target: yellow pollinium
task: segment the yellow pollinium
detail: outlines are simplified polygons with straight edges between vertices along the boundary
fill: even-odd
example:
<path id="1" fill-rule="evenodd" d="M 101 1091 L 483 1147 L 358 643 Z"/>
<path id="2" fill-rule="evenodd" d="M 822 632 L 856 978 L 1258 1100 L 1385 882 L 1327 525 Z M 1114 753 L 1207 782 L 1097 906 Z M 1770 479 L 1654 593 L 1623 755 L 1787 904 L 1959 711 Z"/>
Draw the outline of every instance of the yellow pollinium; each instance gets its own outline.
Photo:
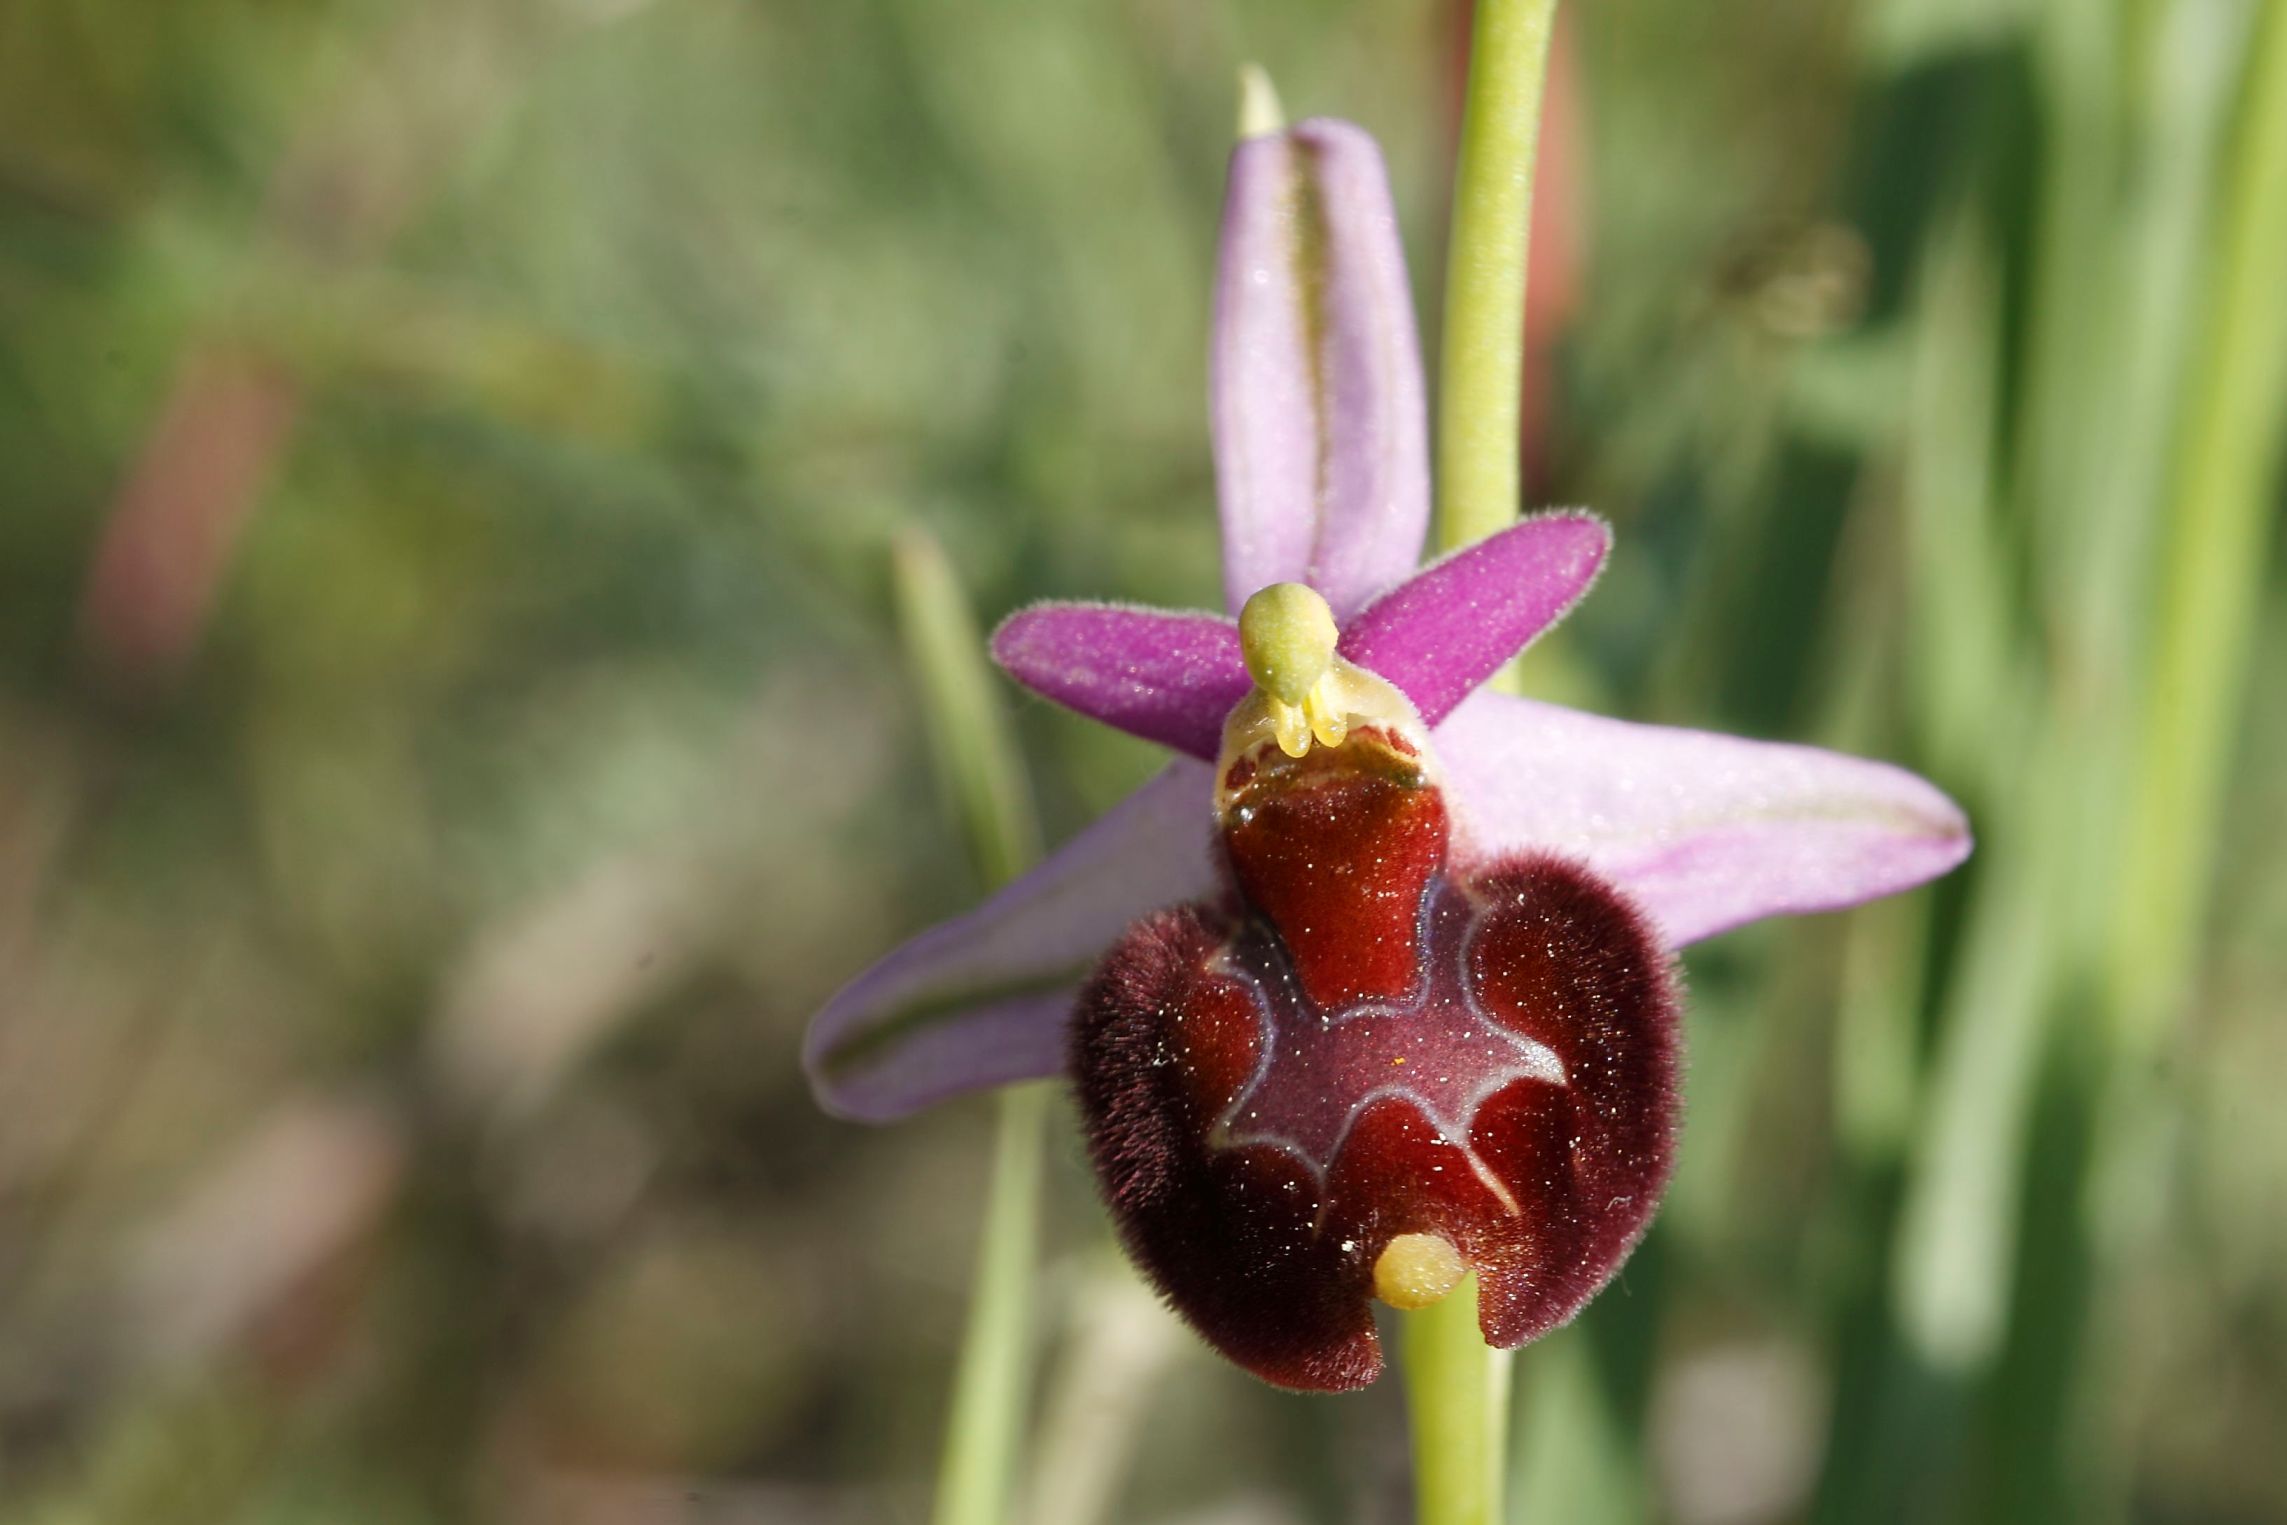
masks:
<path id="1" fill-rule="evenodd" d="M 1296 582 L 1266 585 L 1247 600 L 1238 618 L 1243 655 L 1249 672 L 1265 698 L 1278 745 L 1289 757 L 1306 756 L 1313 738 L 1329 747 L 1341 745 L 1348 732 L 1348 719 L 1338 693 L 1336 645 L 1339 634 L 1329 606 L 1315 590 Z"/>
<path id="2" fill-rule="evenodd" d="M 1373 1266 L 1374 1295 L 1390 1306 L 1403 1310 L 1416 1310 L 1436 1304 L 1457 1288 L 1469 1270 L 1456 1248 L 1441 1236 L 1424 1233 L 1409 1233 L 1393 1236 Z"/>

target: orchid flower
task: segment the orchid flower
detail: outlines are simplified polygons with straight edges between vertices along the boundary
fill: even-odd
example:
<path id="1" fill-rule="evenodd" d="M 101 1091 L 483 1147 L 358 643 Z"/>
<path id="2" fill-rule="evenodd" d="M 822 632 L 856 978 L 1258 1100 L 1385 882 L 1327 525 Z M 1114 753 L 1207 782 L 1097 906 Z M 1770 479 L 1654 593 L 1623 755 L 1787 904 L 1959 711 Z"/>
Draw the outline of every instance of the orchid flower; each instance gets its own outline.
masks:
<path id="1" fill-rule="evenodd" d="M 1932 785 L 1895 767 L 1818 750 L 1604 719 L 1482 687 L 1591 588 L 1611 544 L 1606 523 L 1582 511 L 1543 513 L 1419 569 L 1430 504 L 1425 400 L 1403 256 L 1379 150 L 1357 126 L 1322 119 L 1243 140 L 1234 153 L 1224 220 L 1214 330 L 1212 404 L 1228 615 L 1061 602 L 1020 610 L 992 638 L 993 657 L 1028 689 L 1175 753 L 1157 776 L 979 909 L 919 935 L 839 991 L 813 1022 L 804 1057 L 821 1103 L 840 1116 L 881 1123 L 979 1086 L 1070 1073 L 1104 1196 L 1131 1252 L 1180 1315 L 1238 1364 L 1280 1385 L 1335 1391 L 1370 1382 L 1381 1366 L 1370 1301 L 1420 1306 L 1476 1272 L 1485 1339 L 1514 1347 L 1569 1319 L 1613 1274 L 1649 1221 L 1669 1172 L 1678 1100 L 1676 948 L 1765 916 L 1841 908 L 1918 885 L 1962 861 L 1971 841 L 1961 811 Z"/>

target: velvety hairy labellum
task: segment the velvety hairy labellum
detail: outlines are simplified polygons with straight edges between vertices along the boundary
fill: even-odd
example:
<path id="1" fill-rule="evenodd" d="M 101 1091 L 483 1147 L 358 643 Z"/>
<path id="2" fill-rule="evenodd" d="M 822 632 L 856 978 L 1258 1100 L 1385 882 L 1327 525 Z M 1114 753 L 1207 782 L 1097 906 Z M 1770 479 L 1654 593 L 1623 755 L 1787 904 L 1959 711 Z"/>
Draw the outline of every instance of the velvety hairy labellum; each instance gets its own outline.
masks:
<path id="1" fill-rule="evenodd" d="M 1373 1381 L 1382 1364 L 1372 1316 L 1373 1266 L 1396 1235 L 1429 1233 L 1448 1241 L 1480 1279 L 1480 1324 L 1489 1343 L 1513 1348 L 1566 1321 L 1612 1275 L 1648 1222 L 1669 1173 L 1676 1106 L 1676 994 L 1667 958 L 1643 916 L 1615 889 L 1581 866 L 1546 854 L 1455 865 L 1441 793 L 1402 736 L 1366 731 L 1295 760 L 1270 751 L 1229 766 L 1220 831 L 1233 893 L 1146 917 L 1115 945 L 1079 999 L 1070 1064 L 1103 1192 L 1131 1253 L 1180 1314 L 1230 1359 L 1282 1387 L 1343 1391 Z"/>

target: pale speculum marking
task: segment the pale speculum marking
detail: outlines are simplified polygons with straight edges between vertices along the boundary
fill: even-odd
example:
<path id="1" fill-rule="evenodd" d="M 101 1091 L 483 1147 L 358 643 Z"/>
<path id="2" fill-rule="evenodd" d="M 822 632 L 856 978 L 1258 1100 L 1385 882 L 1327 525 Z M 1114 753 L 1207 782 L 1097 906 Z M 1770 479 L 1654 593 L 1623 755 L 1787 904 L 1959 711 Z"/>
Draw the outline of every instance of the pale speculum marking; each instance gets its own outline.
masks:
<path id="1" fill-rule="evenodd" d="M 1470 1144 L 1471 1127 L 1483 1102 L 1518 1080 L 1567 1085 L 1565 1067 L 1554 1050 L 1490 1017 L 1479 1003 L 1469 980 L 1469 949 L 1485 910 L 1442 876 L 1425 891 L 1420 927 L 1421 975 L 1412 994 L 1398 1001 L 1364 1001 L 1330 1012 L 1321 1011 L 1304 993 L 1277 941 L 1259 923 L 1242 932 L 1219 962 L 1252 989 L 1265 1047 L 1252 1075 L 1209 1134 L 1210 1148 L 1270 1146 L 1294 1155 L 1323 1184 L 1352 1127 L 1369 1104 L 1386 1097 L 1411 1103 L 1512 1216 L 1521 1212 L 1513 1193 L 1483 1162 Z"/>

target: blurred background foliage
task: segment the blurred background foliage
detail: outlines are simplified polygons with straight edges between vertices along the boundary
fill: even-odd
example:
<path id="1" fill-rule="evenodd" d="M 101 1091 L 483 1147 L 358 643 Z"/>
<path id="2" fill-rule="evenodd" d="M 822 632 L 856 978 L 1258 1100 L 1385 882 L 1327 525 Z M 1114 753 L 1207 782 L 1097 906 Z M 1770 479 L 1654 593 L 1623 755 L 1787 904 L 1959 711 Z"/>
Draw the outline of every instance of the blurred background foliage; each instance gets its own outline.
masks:
<path id="1" fill-rule="evenodd" d="M 980 888 L 931 768 L 891 606 L 891 542 L 911 527 L 942 541 L 983 618 L 1047 594 L 1211 604 L 1216 553 L 1203 399 L 1208 283 L 1237 64 L 1263 61 L 1297 112 L 1353 116 L 1386 144 L 1426 312 L 1433 307 L 1465 13 L 1453 4 L 759 0 L 8 0 L 0 6 L 0 1518 L 40 1522 L 860 1521 L 925 1515 L 992 1130 L 981 1101 L 875 1133 L 820 1117 L 793 1060 L 803 1019 L 842 978 Z M 1624 714 L 1849 746 L 1923 768 L 1971 806 L 1982 848 L 1967 872 L 1897 903 L 1734 934 L 1693 951 L 1689 1121 L 1681 1175 L 1655 1234 L 1588 1316 L 1520 1361 L 1519 1518 L 1686 1521 L 2287 1520 L 2287 690 L 2287 592 L 2275 539 L 2287 300 L 2287 20 L 2269 0 L 1606 0 L 1567 8 L 1568 173 L 1538 229 L 1571 263 L 1543 324 L 1535 499 L 1594 504 L 1620 531 L 1600 594 L 1525 665 L 1536 692 Z M 1400 1396 L 1283 1398 L 1205 1357 L 1118 1263 L 1064 1121 L 1053 1131 L 1032 1514 L 1042 1523 L 1393 1521 L 1406 1507 Z M 1147 775 L 1151 750 L 1032 703 L 1010 704 L 1051 841 Z"/>

